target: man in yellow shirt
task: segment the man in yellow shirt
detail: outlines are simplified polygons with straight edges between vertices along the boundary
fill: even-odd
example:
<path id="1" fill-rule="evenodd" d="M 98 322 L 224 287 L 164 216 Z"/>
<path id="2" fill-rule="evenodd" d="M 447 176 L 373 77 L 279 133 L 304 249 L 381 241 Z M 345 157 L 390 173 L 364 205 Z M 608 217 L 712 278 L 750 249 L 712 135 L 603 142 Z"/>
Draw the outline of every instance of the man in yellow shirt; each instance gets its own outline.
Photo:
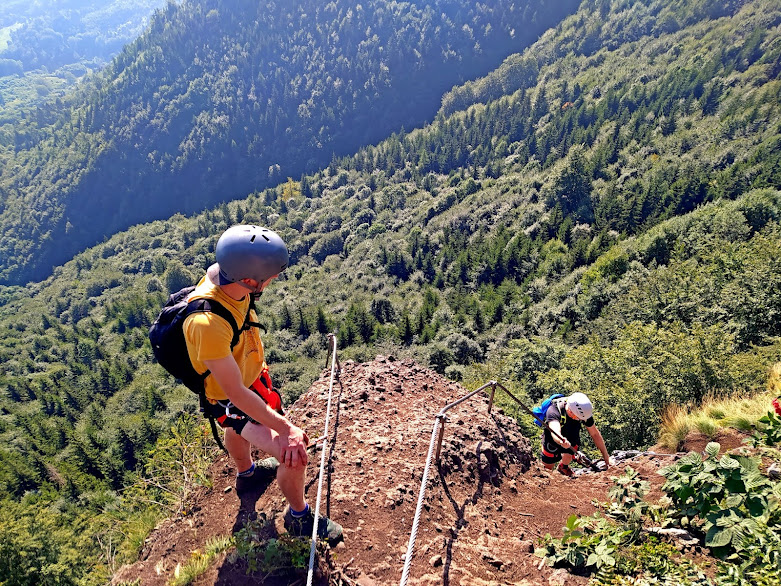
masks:
<path id="1" fill-rule="evenodd" d="M 209 268 L 187 300 L 205 298 L 215 300 L 229 310 L 242 331 L 237 342 L 233 347 L 233 328 L 226 320 L 212 312 L 197 312 L 187 316 L 183 327 L 189 355 L 194 368 L 200 373 L 210 372 L 204 382 L 208 408 L 225 430 L 225 445 L 238 470 L 237 489 L 261 474 L 251 455 L 251 447 L 255 446 L 279 460 L 275 478 L 289 505 L 285 515 L 285 526 L 290 533 L 300 536 L 311 536 L 314 526 L 314 515 L 304 496 L 308 438 L 305 432 L 269 406 L 259 394 L 251 388 L 266 367 L 262 342 L 257 328 L 245 324 L 245 320 L 256 322 L 257 318 L 251 308 L 254 299 L 287 267 L 289 258 L 286 245 L 276 233 L 268 229 L 250 225 L 239 225 L 230 228 L 219 238 L 216 249 L 216 263 Z M 342 536 L 342 527 L 321 515 L 318 524 L 318 537 L 336 542 Z"/>

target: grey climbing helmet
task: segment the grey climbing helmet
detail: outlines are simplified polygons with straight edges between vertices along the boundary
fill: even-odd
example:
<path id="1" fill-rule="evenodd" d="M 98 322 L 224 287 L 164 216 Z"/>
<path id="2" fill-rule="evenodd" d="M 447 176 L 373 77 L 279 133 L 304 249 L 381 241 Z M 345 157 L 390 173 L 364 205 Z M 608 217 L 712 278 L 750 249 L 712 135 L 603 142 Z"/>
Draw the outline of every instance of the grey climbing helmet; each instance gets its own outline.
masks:
<path id="1" fill-rule="evenodd" d="M 239 282 L 243 279 L 249 278 L 261 283 L 285 270 L 289 261 L 289 254 L 285 244 L 278 234 L 269 229 L 252 225 L 236 225 L 225 231 L 219 239 L 216 248 L 216 259 L 219 266 L 220 278 L 231 282 Z"/>

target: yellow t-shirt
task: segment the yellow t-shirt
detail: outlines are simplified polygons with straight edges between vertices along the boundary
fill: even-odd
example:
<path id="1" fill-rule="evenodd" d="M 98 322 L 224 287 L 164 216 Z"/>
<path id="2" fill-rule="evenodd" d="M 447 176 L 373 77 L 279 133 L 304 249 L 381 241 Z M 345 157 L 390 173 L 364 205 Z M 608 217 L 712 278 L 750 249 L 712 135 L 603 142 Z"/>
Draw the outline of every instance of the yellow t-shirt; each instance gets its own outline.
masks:
<path id="1" fill-rule="evenodd" d="M 258 328 L 252 327 L 242 332 L 238 343 L 231 353 L 230 344 L 234 334 L 231 325 L 221 317 L 211 312 L 200 312 L 189 315 L 182 325 L 190 359 L 196 371 L 202 373 L 208 370 L 203 361 L 219 359 L 232 354 L 238 365 L 245 386 L 249 387 L 258 377 L 264 364 L 264 351 Z M 220 287 L 212 283 L 205 275 L 187 300 L 206 298 L 215 300 L 231 312 L 239 329 L 244 322 L 250 302 L 249 295 L 238 301 L 225 294 Z M 208 376 L 205 380 L 206 397 L 213 402 L 228 398 L 213 376 Z M 258 321 L 253 309 L 250 315 L 251 321 Z"/>

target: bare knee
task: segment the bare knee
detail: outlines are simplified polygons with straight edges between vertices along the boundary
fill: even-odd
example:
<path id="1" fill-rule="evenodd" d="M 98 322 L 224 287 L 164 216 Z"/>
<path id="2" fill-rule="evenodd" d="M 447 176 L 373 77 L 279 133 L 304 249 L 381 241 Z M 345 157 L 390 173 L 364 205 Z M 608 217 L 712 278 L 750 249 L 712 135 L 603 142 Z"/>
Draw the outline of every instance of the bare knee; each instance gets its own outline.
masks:
<path id="1" fill-rule="evenodd" d="M 249 450 L 249 442 L 245 439 L 232 428 L 225 428 L 224 442 L 229 452 L 237 451 L 237 453 Z"/>

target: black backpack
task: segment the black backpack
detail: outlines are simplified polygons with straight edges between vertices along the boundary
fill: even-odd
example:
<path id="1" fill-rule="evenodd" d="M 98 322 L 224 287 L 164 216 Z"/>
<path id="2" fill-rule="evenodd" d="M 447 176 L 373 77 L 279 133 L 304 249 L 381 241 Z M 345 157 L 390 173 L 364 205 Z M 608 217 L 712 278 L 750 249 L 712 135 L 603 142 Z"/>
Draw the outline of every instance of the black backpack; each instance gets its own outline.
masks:
<path id="1" fill-rule="evenodd" d="M 243 326 L 239 328 L 231 312 L 218 302 L 212 299 L 196 299 L 188 303 L 187 298 L 195 290 L 195 286 L 189 286 L 171 295 L 149 330 L 149 337 L 154 355 L 158 363 L 189 389 L 198 395 L 201 412 L 208 413 L 205 409 L 205 379 L 211 372 L 198 373 L 194 368 L 189 358 L 183 327 L 185 319 L 190 315 L 197 312 L 212 312 L 224 319 L 229 323 L 233 331 L 233 336 L 230 347 L 232 351 L 239 341 L 241 332 L 252 327 L 263 327 L 258 323 L 250 321 L 251 303 Z M 213 418 L 209 417 L 213 432 L 218 444 L 223 447 L 217 434 Z"/>

